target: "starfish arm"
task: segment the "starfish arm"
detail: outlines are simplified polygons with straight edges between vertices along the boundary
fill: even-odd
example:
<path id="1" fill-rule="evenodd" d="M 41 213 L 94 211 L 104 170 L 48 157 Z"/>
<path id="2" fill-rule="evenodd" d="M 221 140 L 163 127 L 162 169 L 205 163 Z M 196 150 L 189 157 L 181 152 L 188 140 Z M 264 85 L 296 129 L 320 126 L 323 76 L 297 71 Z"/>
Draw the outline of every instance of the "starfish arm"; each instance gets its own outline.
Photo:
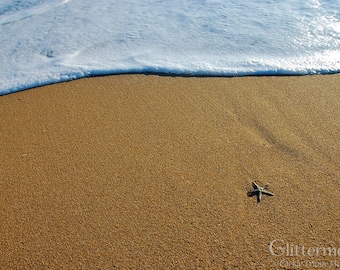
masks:
<path id="1" fill-rule="evenodd" d="M 267 189 L 269 185 L 270 184 L 266 184 L 263 188 L 263 190 Z"/>
<path id="2" fill-rule="evenodd" d="M 254 182 L 252 182 L 252 185 L 255 190 L 259 190 L 260 188 L 260 186 Z"/>
<path id="3" fill-rule="evenodd" d="M 247 193 L 248 197 L 252 197 L 256 195 L 257 193 L 257 191 L 253 190 L 251 191 L 250 191 Z"/>
<path id="4" fill-rule="evenodd" d="M 274 194 L 270 192 L 266 191 L 262 191 L 263 194 L 270 196 L 274 196 Z"/>
<path id="5" fill-rule="evenodd" d="M 262 196 L 262 192 L 259 192 L 257 198 L 257 202 L 260 203 Z"/>

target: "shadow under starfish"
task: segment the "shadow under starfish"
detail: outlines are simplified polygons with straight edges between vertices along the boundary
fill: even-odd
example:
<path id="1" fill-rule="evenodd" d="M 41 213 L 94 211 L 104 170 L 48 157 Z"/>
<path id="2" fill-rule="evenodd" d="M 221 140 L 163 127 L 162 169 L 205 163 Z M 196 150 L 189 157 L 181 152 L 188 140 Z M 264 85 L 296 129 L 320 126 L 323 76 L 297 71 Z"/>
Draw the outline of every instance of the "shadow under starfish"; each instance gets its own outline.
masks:
<path id="1" fill-rule="evenodd" d="M 261 187 L 257 184 L 254 182 L 252 183 L 253 189 L 253 190 L 248 192 L 248 197 L 250 197 L 257 196 L 257 200 L 258 204 L 260 202 L 262 198 L 262 194 L 269 196 L 274 196 L 274 194 L 268 191 L 267 190 L 267 189 L 269 185 L 267 184 L 263 187 Z"/>

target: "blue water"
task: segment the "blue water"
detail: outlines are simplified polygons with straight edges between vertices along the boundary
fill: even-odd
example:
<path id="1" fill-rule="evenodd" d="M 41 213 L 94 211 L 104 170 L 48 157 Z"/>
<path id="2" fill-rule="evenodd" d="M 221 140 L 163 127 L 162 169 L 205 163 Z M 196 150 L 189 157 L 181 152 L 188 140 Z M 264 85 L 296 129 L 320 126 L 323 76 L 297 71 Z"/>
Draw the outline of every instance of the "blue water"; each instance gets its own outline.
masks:
<path id="1" fill-rule="evenodd" d="M 189 1 L 175 0 L 128 0 L 122 1 L 108 0 L 0 0 L 0 95 L 26 89 L 37 86 L 94 75 L 128 73 L 164 73 L 188 75 L 214 75 L 221 76 L 309 74 L 322 73 L 335 73 L 340 71 L 340 1 L 253 0 L 236 1 L 232 0 L 193 0 Z"/>

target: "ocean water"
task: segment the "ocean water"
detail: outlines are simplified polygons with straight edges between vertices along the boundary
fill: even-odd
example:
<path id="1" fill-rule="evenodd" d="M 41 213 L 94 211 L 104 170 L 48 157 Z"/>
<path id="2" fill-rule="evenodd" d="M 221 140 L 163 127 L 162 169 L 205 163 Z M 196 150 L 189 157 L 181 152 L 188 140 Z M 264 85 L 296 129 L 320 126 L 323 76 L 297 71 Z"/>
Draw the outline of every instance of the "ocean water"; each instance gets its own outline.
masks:
<path id="1" fill-rule="evenodd" d="M 170 0 L 45 0 L 0 0 L 0 95 L 42 85 L 94 75 L 129 73 L 164 73 L 168 74 L 220 76 L 313 74 L 318 73 L 336 73 L 340 71 L 340 0 L 307 0 L 303 1 L 289 0 L 284 1 L 272 0 Z"/>

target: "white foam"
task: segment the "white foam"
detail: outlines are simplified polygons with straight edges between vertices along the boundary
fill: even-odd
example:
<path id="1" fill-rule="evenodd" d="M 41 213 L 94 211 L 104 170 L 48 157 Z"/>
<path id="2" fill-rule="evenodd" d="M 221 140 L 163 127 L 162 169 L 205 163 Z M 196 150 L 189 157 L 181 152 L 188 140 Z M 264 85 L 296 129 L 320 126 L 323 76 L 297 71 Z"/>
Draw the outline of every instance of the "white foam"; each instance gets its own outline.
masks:
<path id="1" fill-rule="evenodd" d="M 248 0 L 244 1 L 224 0 L 169 1 L 133 0 L 119 1 L 96 0 L 42 0 L 30 1 L 2 0 L 0 4 L 0 82 L 0 95 L 46 84 L 94 75 L 117 73 L 147 72 L 198 75 L 240 76 L 244 75 L 333 73 L 340 71 L 340 2 L 318 1 L 264 1 Z"/>

